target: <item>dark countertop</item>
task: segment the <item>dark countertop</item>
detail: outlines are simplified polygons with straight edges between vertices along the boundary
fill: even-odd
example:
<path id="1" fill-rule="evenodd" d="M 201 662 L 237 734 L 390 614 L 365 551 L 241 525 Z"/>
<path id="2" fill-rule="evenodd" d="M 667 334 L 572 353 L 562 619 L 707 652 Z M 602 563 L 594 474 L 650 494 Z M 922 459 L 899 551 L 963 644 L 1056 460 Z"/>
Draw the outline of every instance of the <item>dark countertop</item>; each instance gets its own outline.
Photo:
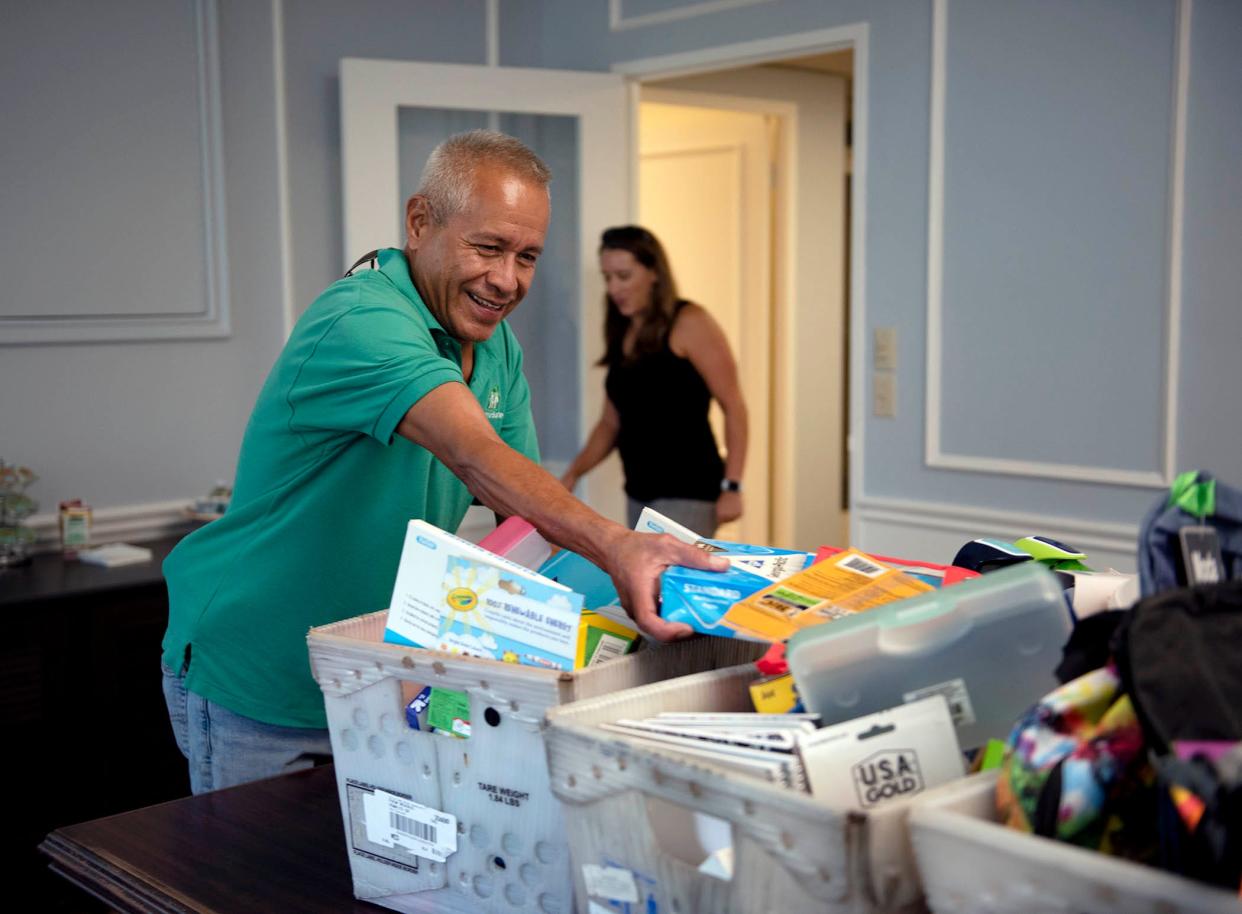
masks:
<path id="1" fill-rule="evenodd" d="M 28 604 L 48 599 L 94 595 L 116 589 L 163 584 L 162 561 L 182 537 L 178 535 L 154 540 L 132 543 L 152 549 L 153 557 L 150 561 L 113 568 L 104 568 L 63 558 L 59 551 L 35 555 L 29 564 L 13 568 L 0 569 L 0 607 L 19 604 Z"/>

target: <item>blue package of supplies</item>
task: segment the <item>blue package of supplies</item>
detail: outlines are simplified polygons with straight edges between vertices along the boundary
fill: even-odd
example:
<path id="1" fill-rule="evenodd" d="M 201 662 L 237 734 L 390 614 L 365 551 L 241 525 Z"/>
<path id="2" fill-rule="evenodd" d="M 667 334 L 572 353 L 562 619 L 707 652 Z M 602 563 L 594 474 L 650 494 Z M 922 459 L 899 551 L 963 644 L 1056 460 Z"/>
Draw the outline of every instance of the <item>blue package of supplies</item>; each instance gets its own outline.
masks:
<path id="1" fill-rule="evenodd" d="M 674 566 L 665 570 L 661 579 L 661 600 L 660 615 L 666 621 L 687 624 L 697 632 L 722 637 L 745 637 L 729 626 L 719 620 L 735 602 L 771 584 L 772 580 L 735 567 L 723 572 L 706 571 L 679 566 Z"/>
<path id="2" fill-rule="evenodd" d="M 723 637 L 759 640 L 739 632 L 720 620 L 734 603 L 804 568 L 814 558 L 809 553 L 728 543 L 728 547 L 742 547 L 746 552 L 723 551 L 717 554 L 730 562 L 730 568 L 722 573 L 677 566 L 666 569 L 661 578 L 661 617 L 667 621 L 685 623 L 698 632 Z"/>
<path id="3" fill-rule="evenodd" d="M 609 575 L 589 561 L 571 551 L 563 549 L 541 564 L 538 574 L 557 582 L 582 595 L 584 607 L 595 610 L 619 604 L 619 597 Z"/>

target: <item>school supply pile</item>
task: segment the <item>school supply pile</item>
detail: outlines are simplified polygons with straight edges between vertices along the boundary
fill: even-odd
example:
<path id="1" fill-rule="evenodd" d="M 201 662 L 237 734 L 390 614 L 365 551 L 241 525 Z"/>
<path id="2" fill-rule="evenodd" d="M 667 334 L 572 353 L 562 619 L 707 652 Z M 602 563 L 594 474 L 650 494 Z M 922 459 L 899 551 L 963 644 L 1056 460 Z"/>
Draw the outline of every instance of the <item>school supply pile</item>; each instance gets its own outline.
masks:
<path id="1" fill-rule="evenodd" d="M 1109 644 L 1106 664 L 1076 677 L 1045 696 L 1018 720 L 1009 739 L 1010 752 L 997 784 L 997 804 L 1010 827 L 1159 867 L 1236 891 L 1242 890 L 1242 673 L 1242 581 L 1167 591 L 1138 603 L 1131 611 L 1100 619 L 1091 636 Z M 1081 644 L 1073 645 L 1077 654 L 1091 655 Z"/>
<path id="2" fill-rule="evenodd" d="M 648 507 L 642 511 L 636 529 L 640 532 L 666 534 L 727 559 L 730 567 L 724 572 L 705 571 L 681 566 L 667 568 L 661 578 L 661 615 L 666 621 L 685 623 L 698 632 L 715 636 L 757 641 L 771 640 L 760 633 L 746 630 L 732 623 L 727 617 L 730 610 L 740 600 L 803 569 L 814 557 L 808 553 L 705 538 Z"/>
<path id="3" fill-rule="evenodd" d="M 573 670 L 628 653 L 637 643 L 638 635 L 621 611 L 609 612 L 607 606 L 584 612 L 584 596 L 562 583 L 419 520 L 410 521 L 394 586 L 384 638 L 388 642 L 550 669 Z M 529 537 L 519 537 L 514 541 L 529 545 Z"/>
<path id="4" fill-rule="evenodd" d="M 818 713 L 769 714 L 717 712 L 664 712 L 642 719 L 625 718 L 599 724 L 602 731 L 623 735 L 628 745 L 647 747 L 656 753 L 671 753 L 812 795 L 840 809 L 870 809 L 885 801 L 907 798 L 964 774 L 964 762 L 945 700 L 936 695 L 921 700 L 823 727 Z"/>

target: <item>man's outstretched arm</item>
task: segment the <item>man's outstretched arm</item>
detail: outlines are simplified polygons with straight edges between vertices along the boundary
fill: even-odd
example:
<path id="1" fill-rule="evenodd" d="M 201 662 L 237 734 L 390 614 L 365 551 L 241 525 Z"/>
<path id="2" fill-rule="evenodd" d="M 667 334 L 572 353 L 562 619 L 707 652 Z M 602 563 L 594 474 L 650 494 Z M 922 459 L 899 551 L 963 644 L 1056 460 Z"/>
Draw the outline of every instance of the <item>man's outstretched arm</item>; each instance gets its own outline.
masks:
<path id="1" fill-rule="evenodd" d="M 449 382 L 433 389 L 408 410 L 398 427 L 397 433 L 430 451 L 466 484 L 473 496 L 500 515 L 525 517 L 548 541 L 578 553 L 609 573 L 626 610 L 645 633 L 662 642 L 690 635 L 687 625 L 664 622 L 658 615 L 659 576 L 670 564 L 724 571 L 728 562 L 666 535 L 639 534 L 605 518 L 571 495 L 553 476 L 500 440 L 466 385 Z"/>

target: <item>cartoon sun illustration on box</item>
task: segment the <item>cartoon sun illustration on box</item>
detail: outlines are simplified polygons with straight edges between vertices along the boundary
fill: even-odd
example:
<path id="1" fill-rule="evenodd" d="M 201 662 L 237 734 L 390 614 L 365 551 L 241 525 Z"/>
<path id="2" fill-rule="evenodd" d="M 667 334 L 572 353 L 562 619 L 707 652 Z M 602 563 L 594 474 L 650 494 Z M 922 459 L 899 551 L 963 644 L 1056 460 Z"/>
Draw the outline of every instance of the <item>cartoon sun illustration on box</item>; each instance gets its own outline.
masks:
<path id="1" fill-rule="evenodd" d="M 499 586 L 500 574 L 497 569 L 456 557 L 450 557 L 442 584 L 444 592 L 444 602 L 447 612 L 442 625 L 441 634 L 450 633 L 460 621 L 462 633 L 473 633 L 477 630 L 489 631 L 486 620 L 479 606 L 479 595 Z"/>

